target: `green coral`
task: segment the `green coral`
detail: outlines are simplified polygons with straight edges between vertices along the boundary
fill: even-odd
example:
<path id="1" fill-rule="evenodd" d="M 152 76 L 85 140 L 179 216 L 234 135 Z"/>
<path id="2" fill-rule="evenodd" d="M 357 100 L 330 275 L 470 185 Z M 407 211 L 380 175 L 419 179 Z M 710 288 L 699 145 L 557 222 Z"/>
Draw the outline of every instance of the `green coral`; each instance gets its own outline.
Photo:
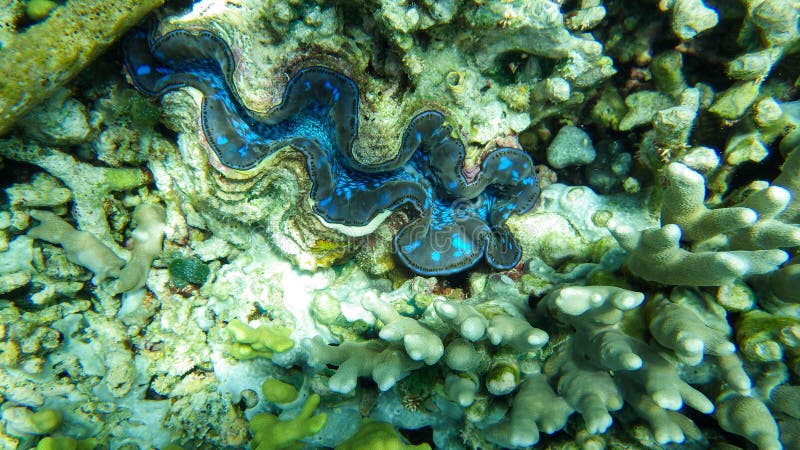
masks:
<path id="1" fill-rule="evenodd" d="M 320 431 L 327 421 L 326 413 L 313 414 L 320 402 L 320 396 L 313 393 L 307 400 L 299 414 L 291 420 L 279 421 L 275 415 L 267 413 L 256 414 L 249 422 L 250 431 L 253 437 L 250 447 L 255 450 L 272 450 L 299 449 L 303 447 L 299 440 L 312 436 Z"/>
<path id="2" fill-rule="evenodd" d="M 268 378 L 262 383 L 261 390 L 264 398 L 272 403 L 283 404 L 294 402 L 298 397 L 298 390 L 292 385 L 274 378 Z"/>
<path id="3" fill-rule="evenodd" d="M 56 437 L 46 437 L 39 441 L 36 447 L 36 450 L 93 450 L 97 444 L 96 439 L 91 438 L 78 440 L 70 437 L 62 436 Z"/>
<path id="4" fill-rule="evenodd" d="M 336 447 L 336 450 L 368 450 L 372 449 L 391 450 L 409 450 L 413 449 L 424 450 L 429 450 L 432 448 L 426 443 L 415 445 L 406 444 L 400 434 L 388 423 L 364 420 L 358 432 Z"/>
<path id="5" fill-rule="evenodd" d="M 43 408 L 32 415 L 30 419 L 33 427 L 38 433 L 44 434 L 51 433 L 60 426 L 63 420 L 63 416 L 61 412 L 57 410 L 49 408 Z"/>
<path id="6" fill-rule="evenodd" d="M 235 358 L 241 360 L 245 360 L 260 357 L 264 357 L 269 358 L 275 353 L 285 352 L 293 348 L 294 344 L 290 337 L 291 330 L 286 327 L 262 325 L 257 328 L 253 328 L 245 324 L 241 320 L 235 319 L 229 322 L 226 329 L 234 341 L 229 350 L 231 355 Z"/>
<path id="7" fill-rule="evenodd" d="M 50 0 L 28 0 L 25 11 L 28 18 L 34 21 L 40 21 L 46 18 L 57 5 L 58 4 Z"/>

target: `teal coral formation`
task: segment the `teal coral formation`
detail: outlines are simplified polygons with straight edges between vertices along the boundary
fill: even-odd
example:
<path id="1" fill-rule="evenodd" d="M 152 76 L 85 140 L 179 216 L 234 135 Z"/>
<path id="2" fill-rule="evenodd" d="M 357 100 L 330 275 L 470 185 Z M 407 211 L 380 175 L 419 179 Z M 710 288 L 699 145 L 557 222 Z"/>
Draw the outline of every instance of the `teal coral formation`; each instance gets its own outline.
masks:
<path id="1" fill-rule="evenodd" d="M 358 84 L 365 124 L 356 160 L 372 164 L 391 159 L 409 119 L 427 108 L 442 111 L 465 146 L 465 176 L 497 148 L 517 147 L 542 162 L 552 152 L 557 167 L 536 167 L 544 188 L 536 208 L 507 222 L 523 250 L 521 264 L 497 274 L 479 267 L 459 278 L 412 277 L 392 254 L 391 239 L 414 215 L 398 210 L 364 236 L 352 237 L 319 223 L 307 201 L 311 184 L 302 155 L 291 150 L 246 172 L 216 164 L 197 117 L 203 93 L 183 87 L 150 104 L 120 74 L 119 54 L 110 54 L 20 120 L 0 143 L 0 169 L 4 179 L 0 216 L 0 448 L 80 448 L 83 443 L 112 448 L 444 448 L 800 448 L 800 319 L 798 222 L 800 218 L 800 44 L 797 2 L 780 0 L 634 2 L 626 0 L 417 1 L 203 1 L 174 4 L 159 13 L 159 36 L 176 29 L 211 30 L 229 45 L 237 66 L 230 83 L 247 108 L 264 113 L 279 102 L 289 75 L 310 64 L 331 66 Z M 9 43 L 27 2 L 14 0 L 0 10 L 0 43 Z M 282 440 L 269 433 L 290 428 L 301 431 Z M 120 274 L 128 261 L 135 262 L 122 284 Z M 60 5 L 42 25 L 66 9 Z"/>

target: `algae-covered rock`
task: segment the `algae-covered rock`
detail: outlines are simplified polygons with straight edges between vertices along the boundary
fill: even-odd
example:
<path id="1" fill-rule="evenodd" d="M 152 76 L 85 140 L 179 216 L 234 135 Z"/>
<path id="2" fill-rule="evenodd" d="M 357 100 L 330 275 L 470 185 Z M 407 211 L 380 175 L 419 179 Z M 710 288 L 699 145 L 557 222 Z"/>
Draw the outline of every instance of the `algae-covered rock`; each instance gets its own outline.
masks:
<path id="1" fill-rule="evenodd" d="M 62 7 L 56 8 L 48 19 L 33 26 L 0 49 L 0 130 L 0 135 L 5 134 L 17 119 L 38 103 L 50 96 L 54 90 L 72 78 L 103 52 L 107 47 L 154 8 L 162 4 L 164 0 L 128 1 L 70 0 Z M 50 12 L 43 0 L 33 0 L 28 5 L 35 7 L 33 12 L 41 18 Z"/>
<path id="2" fill-rule="evenodd" d="M 579 128 L 574 126 L 564 126 L 560 130 L 547 149 L 547 155 L 548 163 L 554 168 L 559 169 L 571 166 L 584 165 L 593 162 L 596 156 L 596 151 L 588 134 Z"/>

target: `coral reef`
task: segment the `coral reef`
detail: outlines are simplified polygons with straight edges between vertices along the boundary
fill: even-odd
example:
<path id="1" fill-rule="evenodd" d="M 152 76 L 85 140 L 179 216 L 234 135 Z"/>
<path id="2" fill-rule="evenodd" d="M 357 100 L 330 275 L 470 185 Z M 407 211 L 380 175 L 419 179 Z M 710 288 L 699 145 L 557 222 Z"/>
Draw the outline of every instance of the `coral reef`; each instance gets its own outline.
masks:
<path id="1" fill-rule="evenodd" d="M 353 450 L 379 448 L 389 450 L 410 450 L 414 449 L 425 450 L 430 450 L 429 444 L 409 445 L 405 444 L 402 439 L 390 424 L 370 421 L 365 421 L 362 425 L 358 432 L 336 447 L 337 450 Z"/>
<path id="2" fill-rule="evenodd" d="M 800 4 L 783 0 L 674 0 L 352 1 L 202 1 L 169 3 L 134 29 L 117 52 L 76 54 L 64 43 L 55 62 L 95 60 L 69 82 L 55 69 L 33 94 L 49 97 L 37 107 L 19 109 L 0 143 L 0 442 L 1 448 L 395 448 L 488 449 L 511 448 L 797 448 L 800 444 L 800 295 L 800 72 Z M 53 50 L 19 56 L 42 30 L 74 20 L 77 3 L 13 0 L 0 7 L 0 55 L 15 54 L 10 81 L 41 83 L 42 73 L 23 73 Z M 123 29 L 108 20 L 115 38 Z"/>

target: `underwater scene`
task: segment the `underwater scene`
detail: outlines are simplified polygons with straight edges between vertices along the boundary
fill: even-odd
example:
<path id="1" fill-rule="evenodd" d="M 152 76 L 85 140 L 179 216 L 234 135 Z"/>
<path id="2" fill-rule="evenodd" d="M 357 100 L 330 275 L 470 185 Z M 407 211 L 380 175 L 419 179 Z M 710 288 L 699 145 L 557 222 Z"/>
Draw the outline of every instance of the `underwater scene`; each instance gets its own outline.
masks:
<path id="1" fill-rule="evenodd" d="M 0 449 L 78 450 L 309 449 L 367 450 L 622 449 L 800 450 L 800 0 L 1 0 L 0 5 Z"/>

